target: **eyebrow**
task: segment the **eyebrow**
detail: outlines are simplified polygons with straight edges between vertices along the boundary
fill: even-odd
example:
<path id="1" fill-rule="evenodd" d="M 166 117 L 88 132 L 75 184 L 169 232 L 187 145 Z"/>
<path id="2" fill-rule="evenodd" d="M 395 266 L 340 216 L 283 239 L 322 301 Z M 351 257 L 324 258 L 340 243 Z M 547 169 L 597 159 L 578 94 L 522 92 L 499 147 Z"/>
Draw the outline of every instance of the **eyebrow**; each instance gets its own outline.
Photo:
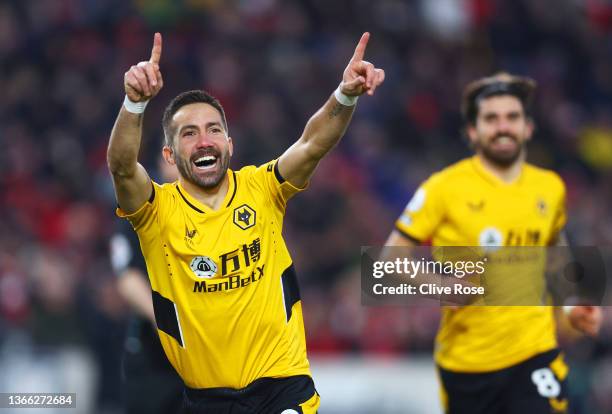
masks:
<path id="1" fill-rule="evenodd" d="M 181 127 L 178 132 L 181 133 L 187 129 L 198 129 L 200 128 L 196 125 L 192 124 L 188 124 Z"/>
<path id="2" fill-rule="evenodd" d="M 218 126 L 222 128 L 223 130 L 223 126 L 220 122 L 214 121 L 213 122 L 209 122 L 204 126 L 207 128 L 211 127 L 212 126 Z"/>
<path id="3" fill-rule="evenodd" d="M 199 126 L 194 124 L 189 124 L 181 127 L 178 132 L 181 133 L 185 130 L 188 129 L 198 129 L 199 131 Z M 218 126 L 222 128 L 223 128 L 222 124 L 221 123 L 216 121 L 212 121 L 205 124 L 205 129 L 207 129 L 211 127 L 212 126 Z"/>
<path id="4" fill-rule="evenodd" d="M 500 115 L 503 115 L 501 116 L 508 115 L 520 115 L 525 112 L 518 110 L 511 110 L 507 112 Z M 482 115 L 483 117 L 498 116 L 498 113 L 495 111 L 490 111 L 488 112 L 483 112 Z"/>

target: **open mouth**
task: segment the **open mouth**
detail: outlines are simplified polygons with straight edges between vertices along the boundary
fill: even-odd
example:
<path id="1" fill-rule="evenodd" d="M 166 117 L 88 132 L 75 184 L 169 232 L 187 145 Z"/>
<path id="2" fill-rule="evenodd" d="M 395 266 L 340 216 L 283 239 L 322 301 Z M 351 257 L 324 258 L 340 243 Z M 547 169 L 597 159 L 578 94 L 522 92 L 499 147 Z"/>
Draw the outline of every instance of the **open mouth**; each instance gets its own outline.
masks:
<path id="1" fill-rule="evenodd" d="M 206 170 L 211 169 L 215 167 L 217 161 L 217 157 L 213 155 L 206 155 L 198 158 L 193 161 L 194 165 L 200 170 Z"/>
<path id="2" fill-rule="evenodd" d="M 492 143 L 494 147 L 496 147 L 502 149 L 511 149 L 515 148 L 517 144 L 518 144 L 514 138 L 507 136 L 502 136 L 495 138 Z"/>

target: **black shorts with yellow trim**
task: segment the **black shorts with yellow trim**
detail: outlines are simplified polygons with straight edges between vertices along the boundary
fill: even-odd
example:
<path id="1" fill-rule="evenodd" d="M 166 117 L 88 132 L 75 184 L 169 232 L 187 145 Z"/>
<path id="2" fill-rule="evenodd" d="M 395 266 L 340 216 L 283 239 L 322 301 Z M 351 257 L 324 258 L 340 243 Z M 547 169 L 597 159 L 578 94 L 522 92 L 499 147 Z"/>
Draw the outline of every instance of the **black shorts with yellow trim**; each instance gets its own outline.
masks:
<path id="1" fill-rule="evenodd" d="M 197 389 L 185 388 L 183 404 L 183 410 L 187 414 L 316 414 L 320 403 L 319 395 L 315 389 L 313 381 L 311 377 L 305 375 L 282 378 L 261 378 L 253 382 L 243 389 L 219 388 Z"/>
<path id="2" fill-rule="evenodd" d="M 514 366 L 493 372 L 481 373 L 462 373 L 449 371 L 438 367 L 442 387 L 441 392 L 442 404 L 446 414 L 566 414 L 568 410 L 568 404 L 567 375 L 569 370 L 559 350 L 555 349 L 535 356 Z"/>

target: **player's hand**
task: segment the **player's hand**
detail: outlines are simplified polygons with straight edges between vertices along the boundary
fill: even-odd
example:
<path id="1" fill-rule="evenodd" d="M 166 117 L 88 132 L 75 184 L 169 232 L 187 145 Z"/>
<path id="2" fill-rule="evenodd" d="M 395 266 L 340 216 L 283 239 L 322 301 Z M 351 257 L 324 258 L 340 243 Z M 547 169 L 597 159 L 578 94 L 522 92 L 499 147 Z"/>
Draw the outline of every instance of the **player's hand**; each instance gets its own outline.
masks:
<path id="1" fill-rule="evenodd" d="M 348 96 L 359 96 L 367 92 L 369 95 L 373 95 L 375 90 L 385 80 L 385 74 L 383 69 L 376 68 L 372 63 L 363 60 L 366 48 L 370 35 L 367 31 L 362 36 L 358 44 L 352 57 L 343 73 L 343 78 L 340 87 L 341 92 Z"/>
<path id="2" fill-rule="evenodd" d="M 146 101 L 156 96 L 163 86 L 163 81 L 159 66 L 162 50 L 162 38 L 160 33 L 155 33 L 151 56 L 149 60 L 140 62 L 136 65 L 131 67 L 124 75 L 124 83 L 125 93 L 132 102 L 141 102 Z"/>
<path id="3" fill-rule="evenodd" d="M 592 336 L 596 336 L 600 329 L 602 322 L 602 312 L 600 307 L 594 306 L 574 306 L 568 315 L 569 321 L 573 328 L 574 328 L 585 334 Z"/>

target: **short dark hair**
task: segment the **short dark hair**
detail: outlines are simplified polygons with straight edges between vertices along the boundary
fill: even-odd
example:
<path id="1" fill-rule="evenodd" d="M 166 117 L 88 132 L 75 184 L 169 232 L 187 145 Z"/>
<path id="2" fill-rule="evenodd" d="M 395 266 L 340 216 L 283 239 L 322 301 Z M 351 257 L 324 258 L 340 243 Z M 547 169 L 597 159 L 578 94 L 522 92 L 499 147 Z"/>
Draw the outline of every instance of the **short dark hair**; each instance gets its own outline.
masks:
<path id="1" fill-rule="evenodd" d="M 165 142 L 166 146 L 172 147 L 172 139 L 175 132 L 171 126 L 172 118 L 179 109 L 187 105 L 197 103 L 204 103 L 213 106 L 221 115 L 223 126 L 227 133 L 228 130 L 226 118 L 224 110 L 218 99 L 203 90 L 191 90 L 182 93 L 175 97 L 168 105 L 164 111 L 162 119 L 162 124 L 164 132 Z"/>
<path id="2" fill-rule="evenodd" d="M 534 80 L 526 77 L 515 76 L 505 72 L 500 72 L 494 75 L 476 80 L 467 85 L 464 90 L 462 99 L 461 110 L 464 121 L 468 124 L 475 125 L 481 100 L 487 98 L 494 96 L 509 95 L 514 96 L 520 100 L 526 115 L 530 117 L 533 94 L 537 84 Z"/>

